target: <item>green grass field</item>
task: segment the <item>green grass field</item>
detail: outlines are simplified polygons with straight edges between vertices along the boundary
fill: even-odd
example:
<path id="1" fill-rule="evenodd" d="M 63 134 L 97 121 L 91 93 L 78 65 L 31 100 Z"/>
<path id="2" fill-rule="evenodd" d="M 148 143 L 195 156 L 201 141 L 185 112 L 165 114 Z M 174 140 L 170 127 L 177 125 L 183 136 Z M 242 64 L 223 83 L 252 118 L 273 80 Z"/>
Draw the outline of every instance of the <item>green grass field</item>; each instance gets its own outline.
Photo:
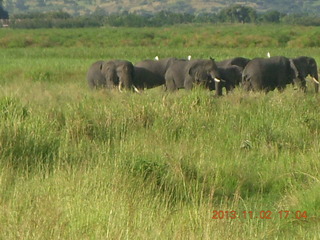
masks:
<path id="1" fill-rule="evenodd" d="M 219 60 L 235 56 L 254 57 L 265 57 L 268 50 L 273 55 L 284 55 L 290 57 L 305 55 L 314 57 L 320 65 L 320 48 L 282 46 L 273 44 L 262 46 L 248 46 L 236 48 L 207 45 L 203 39 L 197 45 L 187 44 L 196 38 L 187 38 L 186 44 L 132 45 L 126 43 L 126 32 L 133 36 L 154 33 L 154 39 L 162 35 L 160 29 L 103 29 L 108 32 L 116 31 L 115 46 L 108 47 L 109 38 L 102 38 L 100 46 L 94 46 L 83 36 L 98 35 L 102 29 L 48 30 L 17 31 L 0 29 L 1 43 L 7 38 L 24 40 L 22 36 L 28 35 L 30 39 L 41 39 L 45 34 L 57 44 L 46 46 L 38 43 L 24 46 L 12 45 L 1 45 L 0 92 L 0 239 L 319 239 L 320 213 L 320 113 L 319 109 L 320 95 L 316 95 L 310 84 L 306 94 L 288 87 L 283 93 L 273 92 L 269 94 L 247 93 L 238 88 L 228 96 L 216 98 L 212 92 L 197 88 L 190 92 L 182 90 L 172 94 L 164 93 L 161 87 L 145 91 L 142 95 L 104 91 L 90 91 L 87 86 L 85 75 L 91 63 L 100 59 L 125 59 L 135 62 L 156 56 L 163 57 L 185 57 L 190 54 L 195 58 L 207 58 L 211 56 Z M 163 29 L 171 36 L 182 38 L 188 31 L 196 34 L 195 26 L 182 26 Z M 265 36 L 277 31 L 277 27 L 255 26 L 255 32 L 261 27 Z M 228 26 L 219 30 L 228 39 L 236 26 Z M 307 40 L 307 28 L 289 29 Z M 249 31 L 247 26 L 237 26 L 240 32 Z M 284 31 L 285 26 L 279 26 L 278 32 Z M 212 40 L 209 30 L 207 38 Z M 67 41 L 74 44 L 60 44 Z M 314 33 L 320 29 L 312 28 Z"/>

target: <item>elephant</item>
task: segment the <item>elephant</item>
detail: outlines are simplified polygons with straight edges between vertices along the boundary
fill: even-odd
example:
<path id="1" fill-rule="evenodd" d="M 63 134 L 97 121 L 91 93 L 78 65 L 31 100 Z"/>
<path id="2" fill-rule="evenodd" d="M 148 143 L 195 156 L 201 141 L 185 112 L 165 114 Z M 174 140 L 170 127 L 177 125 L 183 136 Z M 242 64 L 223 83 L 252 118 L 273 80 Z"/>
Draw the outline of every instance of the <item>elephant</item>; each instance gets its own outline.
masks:
<path id="1" fill-rule="evenodd" d="M 221 97 L 222 93 L 222 89 L 226 87 L 226 90 L 227 94 L 237 86 L 239 86 L 240 83 L 242 79 L 242 68 L 236 65 L 229 65 L 231 66 L 223 67 L 218 67 L 219 76 L 221 77 L 220 81 L 210 81 L 209 86 L 209 90 L 216 90 L 216 95 Z"/>
<path id="2" fill-rule="evenodd" d="M 305 92 L 306 90 L 306 82 L 305 78 L 309 75 L 311 76 L 314 82 L 314 84 L 315 92 L 318 93 L 319 89 L 319 84 L 318 75 L 317 64 L 314 58 L 305 56 L 299 56 L 301 57 L 293 58 L 292 59 L 292 60 L 297 69 L 299 74 L 298 77 L 298 81 L 299 79 L 301 86 L 300 86 Z"/>
<path id="3" fill-rule="evenodd" d="M 151 88 L 159 86 L 165 84 L 165 74 L 167 70 L 174 61 L 176 61 L 176 58 L 163 58 L 165 59 L 155 60 L 146 60 L 136 63 L 134 67 L 135 67 L 136 73 L 135 81 L 135 86 L 140 89 L 147 88 Z"/>
<path id="4" fill-rule="evenodd" d="M 134 67 L 132 63 L 126 60 L 117 60 L 101 61 L 101 60 L 92 64 L 87 73 L 87 80 L 90 88 L 96 88 L 103 87 L 109 89 L 113 88 L 118 87 L 120 91 L 123 87 L 128 90 L 135 89 L 133 84 L 134 74 Z"/>
<path id="5" fill-rule="evenodd" d="M 135 76 L 133 82 L 134 86 L 138 87 L 136 88 L 140 90 L 141 90 L 153 88 L 164 84 L 164 77 L 149 70 L 143 67 L 140 67 L 134 66 L 135 72 Z"/>
<path id="6" fill-rule="evenodd" d="M 244 89 L 248 91 L 250 90 L 257 91 L 263 91 L 267 92 L 272 91 L 276 88 L 280 91 L 284 90 L 287 84 L 292 84 L 294 80 L 299 76 L 298 70 L 292 60 L 282 56 L 276 56 L 269 58 L 256 58 L 250 61 L 246 66 L 242 74 L 242 84 Z"/>
<path id="7" fill-rule="evenodd" d="M 250 60 L 250 59 L 242 57 L 234 57 L 236 58 L 227 59 L 222 61 L 216 62 L 216 63 L 218 67 L 225 68 L 235 65 L 241 68 L 241 70 L 243 70 Z"/>
<path id="8" fill-rule="evenodd" d="M 170 91 L 174 91 L 183 88 L 190 90 L 192 89 L 194 84 L 199 84 L 208 87 L 208 84 L 213 80 L 220 81 L 219 71 L 214 60 L 211 58 L 207 60 L 202 59 L 192 60 L 178 60 L 174 61 L 168 69 L 165 75 L 166 85 L 166 89 Z"/>

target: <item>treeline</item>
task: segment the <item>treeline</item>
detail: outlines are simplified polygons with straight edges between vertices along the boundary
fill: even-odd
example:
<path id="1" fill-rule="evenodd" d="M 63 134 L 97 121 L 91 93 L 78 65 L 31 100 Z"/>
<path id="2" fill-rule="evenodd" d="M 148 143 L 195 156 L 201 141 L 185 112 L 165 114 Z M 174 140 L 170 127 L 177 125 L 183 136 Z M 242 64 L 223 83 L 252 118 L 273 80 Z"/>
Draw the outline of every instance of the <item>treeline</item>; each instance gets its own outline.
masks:
<path id="1" fill-rule="evenodd" d="M 154 14 L 145 15 L 126 12 L 115 14 L 107 14 L 103 11 L 97 11 L 88 16 L 72 16 L 65 12 L 60 11 L 56 12 L 40 13 L 29 13 L 13 15 L 10 19 L 10 27 L 15 28 L 71 28 L 94 27 L 107 26 L 122 27 L 158 27 L 177 24 L 200 23 L 282 23 L 309 26 L 320 26 L 320 17 L 301 14 L 283 14 L 276 10 L 268 11 L 264 13 L 260 13 L 250 7 L 239 5 L 232 5 L 223 9 L 218 13 L 204 13 L 196 15 L 187 13 L 175 13 L 166 11 L 162 11 Z"/>

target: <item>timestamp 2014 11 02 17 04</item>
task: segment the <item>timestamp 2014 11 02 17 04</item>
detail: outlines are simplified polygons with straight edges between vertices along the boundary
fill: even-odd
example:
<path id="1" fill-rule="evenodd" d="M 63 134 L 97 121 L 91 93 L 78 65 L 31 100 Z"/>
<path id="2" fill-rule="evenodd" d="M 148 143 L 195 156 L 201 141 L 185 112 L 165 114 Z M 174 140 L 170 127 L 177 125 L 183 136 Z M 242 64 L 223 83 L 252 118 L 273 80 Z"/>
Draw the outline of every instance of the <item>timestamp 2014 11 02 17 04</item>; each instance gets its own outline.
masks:
<path id="1" fill-rule="evenodd" d="M 306 219 L 307 217 L 307 211 L 295 211 L 283 210 L 275 212 L 269 210 L 255 211 L 242 211 L 242 212 L 231 210 L 233 211 L 215 210 L 211 213 L 213 213 L 212 219 L 264 219 L 273 219 L 276 217 L 282 219 L 292 218 L 295 219 Z"/>

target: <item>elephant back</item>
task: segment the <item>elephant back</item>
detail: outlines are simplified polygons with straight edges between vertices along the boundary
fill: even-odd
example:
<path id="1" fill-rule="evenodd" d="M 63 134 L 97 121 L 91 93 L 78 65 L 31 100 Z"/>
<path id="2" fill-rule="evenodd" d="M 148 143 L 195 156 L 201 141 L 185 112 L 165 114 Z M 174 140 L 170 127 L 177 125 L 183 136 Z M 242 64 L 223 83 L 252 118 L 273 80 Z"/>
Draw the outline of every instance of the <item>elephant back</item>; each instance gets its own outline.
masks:
<path id="1" fill-rule="evenodd" d="M 233 65 L 235 65 L 239 67 L 243 70 L 250 61 L 250 59 L 242 57 L 234 57 L 236 58 L 227 59 L 222 61 L 216 62 L 216 63 L 218 67 L 222 67 L 224 68 L 229 67 Z"/>
<path id="2" fill-rule="evenodd" d="M 150 60 L 150 59 L 139 62 L 134 65 L 137 67 L 141 67 L 146 69 L 153 73 L 158 75 L 164 79 L 165 74 L 167 70 L 176 59 L 177 58 L 163 58 L 165 59 L 155 60 Z"/>

